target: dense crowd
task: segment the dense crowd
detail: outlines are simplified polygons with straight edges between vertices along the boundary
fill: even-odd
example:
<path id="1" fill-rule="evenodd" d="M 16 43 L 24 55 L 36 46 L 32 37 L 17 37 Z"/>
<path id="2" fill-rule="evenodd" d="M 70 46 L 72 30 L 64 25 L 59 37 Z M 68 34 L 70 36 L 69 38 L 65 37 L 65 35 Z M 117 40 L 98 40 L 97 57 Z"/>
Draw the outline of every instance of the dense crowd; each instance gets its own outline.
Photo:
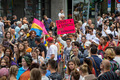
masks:
<path id="1" fill-rule="evenodd" d="M 5 17 L 0 17 L 0 80 L 120 80 L 120 26 L 120 16 L 119 12 L 116 12 L 111 14 L 109 13 L 103 14 L 102 17 L 98 15 L 97 24 L 96 26 L 94 25 L 92 20 L 90 18 L 88 21 L 84 20 L 74 20 L 75 28 L 76 32 L 74 33 L 57 35 L 57 28 L 56 23 L 52 21 L 52 17 L 51 19 L 44 15 L 44 19 L 41 20 L 44 24 L 47 31 L 49 35 L 47 37 L 44 33 L 40 36 L 36 35 L 36 31 L 32 30 L 31 29 L 32 22 L 31 24 L 27 19 L 27 17 L 24 17 L 19 20 L 16 15 L 13 15 L 11 19 L 7 19 L 6 15 Z M 59 20 L 64 20 L 65 16 L 63 10 L 60 10 L 60 12 L 58 15 Z"/>

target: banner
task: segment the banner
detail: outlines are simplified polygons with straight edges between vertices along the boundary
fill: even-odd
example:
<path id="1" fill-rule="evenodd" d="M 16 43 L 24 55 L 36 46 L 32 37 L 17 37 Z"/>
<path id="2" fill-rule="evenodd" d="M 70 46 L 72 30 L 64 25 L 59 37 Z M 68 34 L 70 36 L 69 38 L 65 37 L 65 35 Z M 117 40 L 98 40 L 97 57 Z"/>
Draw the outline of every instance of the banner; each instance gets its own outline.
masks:
<path id="1" fill-rule="evenodd" d="M 57 34 L 64 34 L 71 33 L 75 33 L 75 29 L 74 20 L 72 19 L 67 19 L 65 20 L 58 20 L 56 21 L 57 29 Z"/>

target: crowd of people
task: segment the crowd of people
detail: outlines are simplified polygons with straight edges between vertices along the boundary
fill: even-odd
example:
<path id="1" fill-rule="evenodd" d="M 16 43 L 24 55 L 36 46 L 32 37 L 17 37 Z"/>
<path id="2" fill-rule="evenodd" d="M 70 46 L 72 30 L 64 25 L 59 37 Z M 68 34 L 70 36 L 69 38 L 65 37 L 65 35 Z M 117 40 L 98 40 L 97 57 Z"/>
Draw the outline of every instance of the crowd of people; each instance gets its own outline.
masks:
<path id="1" fill-rule="evenodd" d="M 120 17 L 119 13 L 113 14 L 107 13 L 100 16 L 98 16 L 97 25 L 95 26 L 90 18 L 88 21 L 84 20 L 79 20 L 74 22 L 76 32 L 74 33 L 57 35 L 57 28 L 55 22 L 54 22 L 49 18 L 45 15 L 43 20 L 41 20 L 44 24 L 49 36 L 45 36 L 43 33 L 41 36 L 36 35 L 36 31 L 30 30 L 31 28 L 32 23 L 29 23 L 29 22 L 26 17 L 24 17 L 19 20 L 16 15 L 13 15 L 11 20 L 8 20 L 6 16 L 2 17 L 0 17 L 0 80 L 120 80 L 120 26 Z M 58 15 L 59 20 L 64 20 L 65 16 L 63 10 L 60 10 L 60 12 Z"/>

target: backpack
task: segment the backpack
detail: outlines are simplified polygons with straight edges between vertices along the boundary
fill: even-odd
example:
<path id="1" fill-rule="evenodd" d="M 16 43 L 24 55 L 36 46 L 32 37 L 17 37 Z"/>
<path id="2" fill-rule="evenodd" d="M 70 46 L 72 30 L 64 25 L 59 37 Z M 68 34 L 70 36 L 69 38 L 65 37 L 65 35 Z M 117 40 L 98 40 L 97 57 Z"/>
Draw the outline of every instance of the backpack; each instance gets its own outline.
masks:
<path id="1" fill-rule="evenodd" d="M 116 70 L 120 68 L 120 67 L 118 62 L 114 60 L 111 60 L 110 63 L 111 65 L 110 70 L 115 72 Z"/>

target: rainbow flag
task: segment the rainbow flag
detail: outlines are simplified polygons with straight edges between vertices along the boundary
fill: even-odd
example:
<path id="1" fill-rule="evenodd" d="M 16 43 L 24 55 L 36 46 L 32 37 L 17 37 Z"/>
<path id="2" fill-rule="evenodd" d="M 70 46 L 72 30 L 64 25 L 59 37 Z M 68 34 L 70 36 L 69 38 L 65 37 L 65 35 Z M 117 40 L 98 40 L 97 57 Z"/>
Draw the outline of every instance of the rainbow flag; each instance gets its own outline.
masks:
<path id="1" fill-rule="evenodd" d="M 36 35 L 41 36 L 43 31 L 43 34 L 48 35 L 48 34 L 43 23 L 37 19 L 35 18 L 34 18 L 31 28 L 30 32 L 31 31 L 34 30 L 36 33 Z"/>

